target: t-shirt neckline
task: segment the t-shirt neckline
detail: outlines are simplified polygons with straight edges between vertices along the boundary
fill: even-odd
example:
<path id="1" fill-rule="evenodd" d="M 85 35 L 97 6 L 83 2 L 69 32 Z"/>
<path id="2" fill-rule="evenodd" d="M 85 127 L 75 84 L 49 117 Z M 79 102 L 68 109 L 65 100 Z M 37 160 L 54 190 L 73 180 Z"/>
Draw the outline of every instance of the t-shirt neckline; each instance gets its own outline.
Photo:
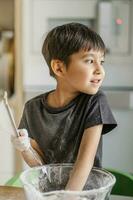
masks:
<path id="1" fill-rule="evenodd" d="M 58 108 L 50 106 L 47 102 L 47 98 L 48 94 L 54 91 L 55 90 L 53 90 L 46 92 L 43 96 L 43 100 L 42 98 L 43 104 L 47 110 L 48 111 L 51 113 L 57 113 L 62 112 L 73 106 L 81 94 L 81 93 L 73 99 L 66 105 L 61 107 L 58 107 Z"/>

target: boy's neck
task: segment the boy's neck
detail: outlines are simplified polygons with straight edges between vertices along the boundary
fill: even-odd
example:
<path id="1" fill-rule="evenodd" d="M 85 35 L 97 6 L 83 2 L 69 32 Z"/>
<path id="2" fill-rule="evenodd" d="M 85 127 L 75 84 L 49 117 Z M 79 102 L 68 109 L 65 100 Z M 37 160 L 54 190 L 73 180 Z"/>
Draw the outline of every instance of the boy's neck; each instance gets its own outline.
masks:
<path id="1" fill-rule="evenodd" d="M 67 105 L 77 96 L 79 95 L 79 92 L 71 93 L 73 92 L 64 91 L 57 88 L 53 91 L 54 92 L 49 93 L 47 100 L 47 102 L 49 106 L 57 108 L 66 106 Z"/>

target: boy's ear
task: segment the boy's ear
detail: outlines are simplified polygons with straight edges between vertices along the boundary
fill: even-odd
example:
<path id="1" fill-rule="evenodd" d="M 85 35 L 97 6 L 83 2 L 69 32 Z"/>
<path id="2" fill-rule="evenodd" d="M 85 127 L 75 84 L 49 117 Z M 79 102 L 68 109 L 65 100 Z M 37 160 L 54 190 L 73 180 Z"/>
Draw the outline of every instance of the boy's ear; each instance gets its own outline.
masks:
<path id="1" fill-rule="evenodd" d="M 54 59 L 51 61 L 51 67 L 54 73 L 57 77 L 63 77 L 66 71 L 66 69 L 65 65 L 62 61 Z"/>

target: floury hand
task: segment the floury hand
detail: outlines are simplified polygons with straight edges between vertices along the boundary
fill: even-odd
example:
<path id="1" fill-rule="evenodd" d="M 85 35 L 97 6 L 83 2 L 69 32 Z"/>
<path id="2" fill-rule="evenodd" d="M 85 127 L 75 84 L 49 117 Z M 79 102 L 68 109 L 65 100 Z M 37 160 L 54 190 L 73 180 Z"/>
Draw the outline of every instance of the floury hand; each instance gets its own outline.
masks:
<path id="1" fill-rule="evenodd" d="M 26 129 L 19 129 L 17 130 L 18 132 L 19 137 L 18 135 L 18 137 L 14 135 L 11 135 L 11 141 L 17 150 L 21 152 L 26 152 L 30 151 L 32 154 L 34 158 L 39 164 L 39 165 L 43 165 L 43 163 L 40 157 L 37 152 L 33 149 L 30 142 L 30 138 L 28 137 L 28 133 Z"/>

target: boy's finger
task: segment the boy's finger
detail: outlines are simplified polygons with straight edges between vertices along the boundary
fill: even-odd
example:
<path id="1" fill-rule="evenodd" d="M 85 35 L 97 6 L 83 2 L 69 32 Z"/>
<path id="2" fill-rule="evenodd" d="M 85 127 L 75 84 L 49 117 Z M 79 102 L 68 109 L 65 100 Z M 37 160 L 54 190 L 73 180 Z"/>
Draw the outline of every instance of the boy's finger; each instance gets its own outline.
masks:
<path id="1" fill-rule="evenodd" d="M 28 133 L 26 129 L 19 129 L 18 131 L 20 136 L 28 136 Z"/>

